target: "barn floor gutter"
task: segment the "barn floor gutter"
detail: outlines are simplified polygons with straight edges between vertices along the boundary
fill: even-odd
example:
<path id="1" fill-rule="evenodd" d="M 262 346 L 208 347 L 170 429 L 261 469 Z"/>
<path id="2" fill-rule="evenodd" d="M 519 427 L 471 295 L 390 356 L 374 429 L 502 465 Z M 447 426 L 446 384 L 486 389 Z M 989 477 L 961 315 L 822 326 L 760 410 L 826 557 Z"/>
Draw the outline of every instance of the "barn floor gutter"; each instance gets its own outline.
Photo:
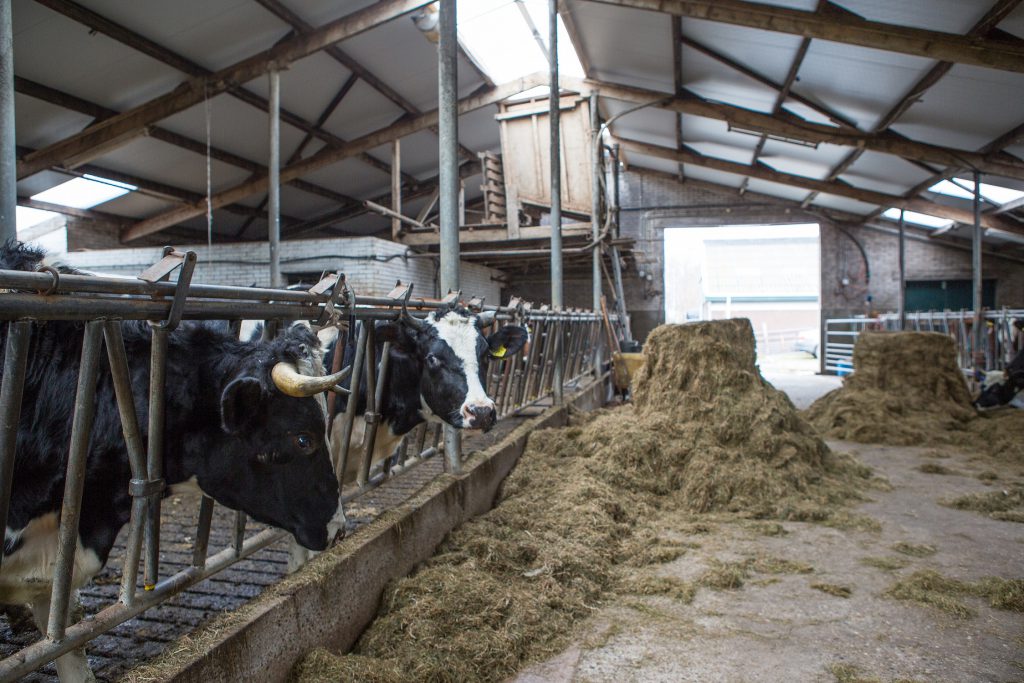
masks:
<path id="1" fill-rule="evenodd" d="M 127 673 L 123 680 L 133 682 L 217 683 L 286 680 L 294 663 L 313 647 L 322 646 L 336 652 L 348 651 L 376 615 L 381 595 L 388 581 L 403 576 L 432 555 L 446 534 L 467 520 L 492 509 L 500 486 L 524 451 L 528 435 L 534 430 L 565 425 L 570 407 L 589 411 L 602 405 L 604 394 L 604 383 L 596 380 L 574 394 L 561 406 L 551 408 L 514 429 L 504 440 L 485 450 L 471 454 L 461 475 L 442 475 L 403 504 L 384 513 L 337 548 L 316 558 L 305 568 L 234 612 L 223 614 L 204 627 L 172 644 L 162 658 Z"/>

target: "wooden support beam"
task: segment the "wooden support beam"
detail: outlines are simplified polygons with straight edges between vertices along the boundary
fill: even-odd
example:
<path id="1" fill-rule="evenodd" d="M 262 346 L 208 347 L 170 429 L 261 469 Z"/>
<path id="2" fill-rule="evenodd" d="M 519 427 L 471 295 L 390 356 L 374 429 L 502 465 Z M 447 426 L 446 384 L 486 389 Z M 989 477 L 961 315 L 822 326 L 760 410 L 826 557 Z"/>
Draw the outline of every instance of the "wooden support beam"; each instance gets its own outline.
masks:
<path id="1" fill-rule="evenodd" d="M 1024 73 L 1024 41 L 1013 39 L 984 39 L 866 20 L 829 2 L 824 11 L 813 12 L 738 0 L 586 0 L 615 6 L 668 13 L 674 15 L 820 39 L 939 60 Z"/>
<path id="2" fill-rule="evenodd" d="M 995 160 L 985 154 L 924 143 L 884 133 L 869 133 L 844 129 L 808 122 L 781 112 L 774 116 L 722 103 L 708 101 L 688 91 L 685 97 L 672 96 L 666 93 L 608 83 L 591 79 L 587 80 L 562 78 L 563 87 L 583 94 L 596 89 L 601 96 L 637 103 L 648 103 L 663 109 L 696 115 L 727 122 L 730 127 L 813 144 L 826 143 L 851 147 L 858 147 L 915 160 L 951 166 L 970 164 L 986 173 L 991 173 L 1024 180 L 1024 161 L 1003 159 Z"/>
<path id="3" fill-rule="evenodd" d="M 281 169 L 281 181 L 286 182 L 401 138 L 429 128 L 437 123 L 437 110 L 414 117 L 406 117 L 391 125 L 352 141 L 340 147 L 327 147 L 308 157 Z M 532 87 L 543 84 L 545 78 L 540 73 L 492 89 L 483 94 L 465 98 L 459 102 L 459 113 L 463 114 L 493 104 Z M 162 230 L 201 213 L 205 210 L 203 206 L 187 206 L 141 221 L 124 232 L 121 239 L 126 242 Z M 212 200 L 214 208 L 237 202 L 253 194 L 265 191 L 267 184 L 266 176 L 251 179 L 214 195 Z"/>
<path id="4" fill-rule="evenodd" d="M 274 67 L 280 68 L 347 38 L 357 35 L 428 4 L 430 0 L 381 0 L 372 5 L 329 23 L 304 36 L 297 36 L 209 75 L 194 77 L 171 91 L 123 113 L 92 124 L 82 131 L 19 160 L 18 177 L 22 178 L 55 165 L 62 165 L 67 159 L 76 158 L 86 159 L 95 150 L 136 131 L 141 131 L 163 119 L 257 77 Z"/>
<path id="5" fill-rule="evenodd" d="M 969 224 L 973 222 L 972 212 L 918 198 L 909 198 L 858 188 L 840 182 L 820 180 L 780 172 L 763 165 L 751 166 L 705 156 L 689 150 L 679 151 L 669 148 L 621 138 L 618 141 L 622 148 L 633 152 L 720 171 L 777 183 L 807 190 L 831 194 L 885 207 L 895 207 Z M 983 226 L 1023 234 L 1024 229 L 1010 221 L 994 216 L 982 216 Z"/>
<path id="6" fill-rule="evenodd" d="M 28 197 L 19 196 L 17 201 L 19 206 L 57 213 L 73 217 L 82 220 L 119 226 L 129 225 L 133 219 L 122 216 L 92 209 L 83 209 L 32 199 Z"/>

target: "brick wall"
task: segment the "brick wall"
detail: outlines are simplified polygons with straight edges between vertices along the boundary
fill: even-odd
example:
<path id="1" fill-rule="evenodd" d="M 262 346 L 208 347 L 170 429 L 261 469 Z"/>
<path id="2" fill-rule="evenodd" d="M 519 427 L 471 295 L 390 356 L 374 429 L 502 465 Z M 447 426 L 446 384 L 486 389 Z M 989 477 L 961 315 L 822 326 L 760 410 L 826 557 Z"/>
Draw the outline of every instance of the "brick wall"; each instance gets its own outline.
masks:
<path id="1" fill-rule="evenodd" d="M 398 280 L 415 283 L 415 293 L 433 296 L 436 292 L 435 260 L 430 258 L 405 258 L 406 246 L 374 237 L 286 240 L 281 243 L 282 271 L 285 275 L 339 270 L 346 274 L 348 280 L 358 294 L 383 295 L 390 291 Z M 183 246 L 178 248 L 195 250 L 199 256 L 193 280 L 202 284 L 246 285 L 269 286 L 268 245 L 265 241 L 214 245 L 212 251 L 205 245 Z M 162 252 L 161 247 L 141 247 L 71 252 L 61 257 L 62 261 L 77 268 L 108 274 L 134 276 L 159 259 Z M 488 303 L 499 303 L 500 283 L 494 279 L 502 276 L 500 271 L 464 261 L 461 266 L 462 289 L 465 296 L 485 296 Z"/>

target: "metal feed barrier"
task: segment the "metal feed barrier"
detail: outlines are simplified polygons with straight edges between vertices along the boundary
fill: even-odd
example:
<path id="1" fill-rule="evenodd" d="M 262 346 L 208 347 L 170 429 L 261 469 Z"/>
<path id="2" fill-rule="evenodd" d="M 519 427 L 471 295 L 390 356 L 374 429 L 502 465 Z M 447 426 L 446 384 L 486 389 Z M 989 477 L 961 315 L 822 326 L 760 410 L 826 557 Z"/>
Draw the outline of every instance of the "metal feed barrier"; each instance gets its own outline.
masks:
<path id="1" fill-rule="evenodd" d="M 824 349 L 824 371 L 834 373 L 853 368 L 853 349 L 858 335 L 868 330 L 881 330 L 896 331 L 900 329 L 899 315 L 887 313 L 874 318 L 829 319 L 825 321 Z M 953 340 L 956 348 L 958 364 L 965 375 L 972 376 L 975 370 L 973 325 L 974 315 L 972 311 L 925 311 L 907 313 L 904 329 L 908 331 L 934 332 L 949 335 Z M 1015 320 L 1024 320 L 1024 309 L 1001 309 L 982 313 L 985 323 L 983 344 L 980 350 L 984 356 L 984 371 L 1001 370 L 1024 346 L 1024 335 L 1013 326 Z"/>
<path id="2" fill-rule="evenodd" d="M 357 296 L 341 274 L 330 274 L 308 291 L 191 284 L 197 255 L 166 248 L 163 259 L 135 279 L 60 274 L 54 269 L 32 272 L 0 270 L 0 319 L 8 325 L 0 406 L 0 521 L 6 526 L 24 381 L 33 322 L 50 320 L 83 321 L 84 333 L 51 598 L 51 610 L 45 638 L 0 661 L 0 681 L 13 681 L 286 536 L 286 532 L 268 528 L 245 540 L 246 514 L 236 511 L 231 545 L 210 556 L 208 548 L 215 501 L 202 496 L 190 567 L 169 576 L 160 576 L 160 513 L 164 483 L 162 474 L 167 338 L 181 320 L 229 320 L 238 328 L 242 319 L 264 320 L 268 331 L 291 321 L 302 320 L 339 328 L 338 357 L 351 322 L 396 319 L 404 299 L 413 315 L 423 315 L 456 299 L 456 293 L 441 301 L 410 298 L 409 287 L 398 287 L 386 297 Z M 105 345 L 133 479 L 125 483 L 133 500 L 118 600 L 90 617 L 66 626 L 72 595 L 72 578 L 85 466 L 96 401 L 96 386 Z M 594 375 L 600 358 L 608 356 L 600 326 L 602 316 L 588 311 L 554 311 L 515 300 L 505 307 L 487 306 L 474 298 L 469 307 L 496 312 L 495 327 L 512 320 L 529 326 L 532 342 L 523 354 L 491 362 L 486 385 L 500 416 L 508 416 L 552 397 L 555 349 L 562 349 L 567 385 Z M 401 442 L 395 466 L 371 473 L 374 429 L 366 429 L 357 483 L 342 492 L 348 502 L 441 452 L 439 428 L 428 447 L 428 425 L 422 425 Z M 152 332 L 147 453 L 134 406 L 128 363 L 120 326 L 122 320 L 150 320 Z M 356 417 L 354 399 L 341 417 L 344 436 L 350 436 L 356 418 L 376 425 L 387 375 L 387 360 L 376 366 L 374 325 L 360 325 L 351 370 L 353 381 L 362 376 L 369 401 L 364 416 Z M 461 454 L 447 453 L 447 470 L 459 472 Z M 346 438 L 341 445 L 343 460 L 348 458 L 349 444 Z M 137 591 L 141 558 L 144 589 Z M 168 277 L 180 268 L 176 282 Z"/>

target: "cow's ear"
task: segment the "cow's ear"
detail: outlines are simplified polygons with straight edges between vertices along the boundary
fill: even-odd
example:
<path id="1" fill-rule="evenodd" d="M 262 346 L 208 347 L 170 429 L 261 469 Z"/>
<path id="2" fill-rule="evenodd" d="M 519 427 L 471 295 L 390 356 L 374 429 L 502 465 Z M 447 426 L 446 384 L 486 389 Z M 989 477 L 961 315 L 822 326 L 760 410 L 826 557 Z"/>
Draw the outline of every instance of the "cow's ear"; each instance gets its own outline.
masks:
<path id="1" fill-rule="evenodd" d="M 398 322 L 386 322 L 388 323 L 378 324 L 376 328 L 376 339 L 380 342 L 389 342 L 395 347 L 407 352 L 412 352 L 415 348 L 415 342 L 406 326 Z"/>
<path id="2" fill-rule="evenodd" d="M 262 393 L 262 386 L 256 378 L 250 377 L 242 377 L 232 381 L 224 390 L 221 399 L 221 406 L 222 426 L 227 433 L 237 433 L 251 423 L 258 419 L 259 412 L 258 408 Z"/>
<path id="3" fill-rule="evenodd" d="M 526 327 L 516 325 L 506 325 L 486 338 L 489 348 L 489 353 L 492 357 L 499 358 L 510 356 L 520 351 L 525 345 L 529 339 L 529 333 Z"/>

